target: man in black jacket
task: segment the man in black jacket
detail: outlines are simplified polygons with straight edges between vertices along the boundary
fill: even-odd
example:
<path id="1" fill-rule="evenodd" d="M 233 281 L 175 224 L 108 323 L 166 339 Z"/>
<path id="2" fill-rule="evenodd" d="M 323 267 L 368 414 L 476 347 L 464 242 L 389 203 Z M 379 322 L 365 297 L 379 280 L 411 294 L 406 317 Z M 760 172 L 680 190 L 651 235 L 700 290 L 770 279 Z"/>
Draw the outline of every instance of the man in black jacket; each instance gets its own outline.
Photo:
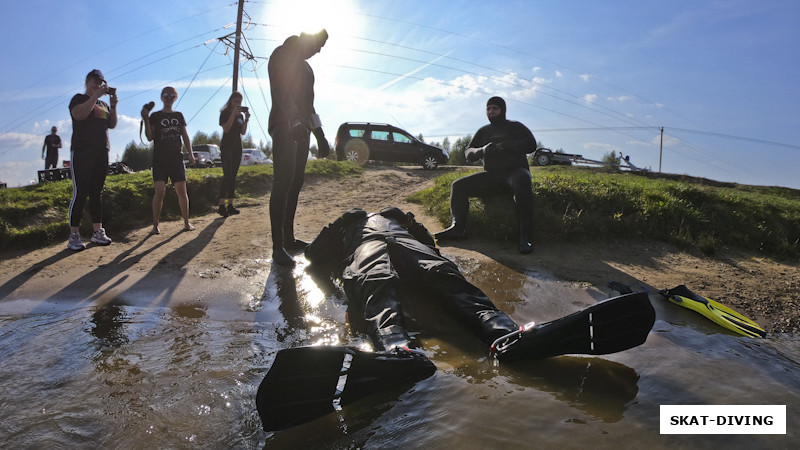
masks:
<path id="1" fill-rule="evenodd" d="M 486 110 L 490 124 L 484 126 L 477 131 L 469 144 L 465 154 L 470 162 L 483 159 L 485 171 L 461 178 L 453 183 L 451 193 L 451 204 L 452 226 L 435 234 L 437 240 L 466 238 L 466 224 L 470 197 L 492 195 L 500 193 L 512 193 L 519 223 L 519 252 L 524 254 L 531 253 L 530 231 L 533 208 L 533 198 L 527 154 L 535 151 L 537 144 L 532 132 L 523 123 L 506 119 L 506 105 L 503 99 L 495 96 L 488 100 Z"/>
<path id="2" fill-rule="evenodd" d="M 488 346 L 499 338 L 519 330 L 519 326 L 493 304 L 486 294 L 466 280 L 454 263 L 440 254 L 432 237 L 423 225 L 415 221 L 413 215 L 392 207 L 383 209 L 380 213 L 369 214 L 360 209 L 352 209 L 324 228 L 316 239 L 306 248 L 305 255 L 313 266 L 331 265 L 336 276 L 341 278 L 350 306 L 362 309 L 367 331 L 376 350 L 390 350 L 395 347 L 408 347 L 410 339 L 405 329 L 402 307 L 403 299 L 400 287 L 418 286 L 437 300 L 448 313 L 476 334 Z"/>

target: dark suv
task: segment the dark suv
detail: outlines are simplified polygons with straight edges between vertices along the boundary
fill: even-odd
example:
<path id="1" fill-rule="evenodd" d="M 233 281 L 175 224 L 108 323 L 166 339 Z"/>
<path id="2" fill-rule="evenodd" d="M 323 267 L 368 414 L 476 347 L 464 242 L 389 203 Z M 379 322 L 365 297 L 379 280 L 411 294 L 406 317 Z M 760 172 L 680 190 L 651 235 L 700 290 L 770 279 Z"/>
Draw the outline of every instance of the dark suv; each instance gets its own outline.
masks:
<path id="1" fill-rule="evenodd" d="M 337 132 L 335 147 L 336 156 L 339 161 L 345 160 L 363 162 L 370 160 L 393 162 L 403 162 L 420 164 L 424 169 L 435 169 L 441 164 L 448 163 L 449 155 L 444 149 L 423 143 L 404 130 L 388 124 L 346 122 L 341 125 Z"/>

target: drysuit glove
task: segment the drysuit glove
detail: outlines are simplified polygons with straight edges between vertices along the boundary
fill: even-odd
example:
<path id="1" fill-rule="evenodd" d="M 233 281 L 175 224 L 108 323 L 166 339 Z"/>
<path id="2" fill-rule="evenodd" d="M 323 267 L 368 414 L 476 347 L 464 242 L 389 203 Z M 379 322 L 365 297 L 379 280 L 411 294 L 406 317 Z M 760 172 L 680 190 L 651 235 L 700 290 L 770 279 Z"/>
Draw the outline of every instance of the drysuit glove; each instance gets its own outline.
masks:
<path id="1" fill-rule="evenodd" d="M 314 130 L 314 134 L 317 140 L 318 152 L 318 158 L 322 159 L 327 158 L 330 153 L 330 147 L 328 142 L 323 133 L 321 128 L 317 128 L 319 129 Z"/>
<path id="2" fill-rule="evenodd" d="M 484 154 L 484 150 L 485 149 L 482 148 L 478 149 L 473 149 L 466 152 L 466 158 L 468 162 L 474 162 L 479 160 L 483 158 Z"/>

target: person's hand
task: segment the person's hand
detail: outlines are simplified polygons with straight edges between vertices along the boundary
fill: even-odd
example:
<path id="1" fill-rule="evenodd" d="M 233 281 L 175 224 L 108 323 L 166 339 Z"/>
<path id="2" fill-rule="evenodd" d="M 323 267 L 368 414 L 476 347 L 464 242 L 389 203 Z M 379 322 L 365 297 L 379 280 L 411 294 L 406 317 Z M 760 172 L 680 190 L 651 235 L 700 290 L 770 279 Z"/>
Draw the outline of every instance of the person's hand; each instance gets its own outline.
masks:
<path id="1" fill-rule="evenodd" d="M 320 138 L 317 139 L 318 143 L 318 157 L 321 158 L 327 158 L 330 153 L 330 147 L 328 141 L 323 136 L 320 140 Z"/>
<path id="2" fill-rule="evenodd" d="M 146 108 L 143 107 L 140 113 L 143 120 L 148 120 L 150 111 Z"/>
<path id="3" fill-rule="evenodd" d="M 467 151 L 465 155 L 468 162 L 475 162 L 483 158 L 484 156 L 484 148 L 479 148 L 477 149 L 471 149 Z"/>

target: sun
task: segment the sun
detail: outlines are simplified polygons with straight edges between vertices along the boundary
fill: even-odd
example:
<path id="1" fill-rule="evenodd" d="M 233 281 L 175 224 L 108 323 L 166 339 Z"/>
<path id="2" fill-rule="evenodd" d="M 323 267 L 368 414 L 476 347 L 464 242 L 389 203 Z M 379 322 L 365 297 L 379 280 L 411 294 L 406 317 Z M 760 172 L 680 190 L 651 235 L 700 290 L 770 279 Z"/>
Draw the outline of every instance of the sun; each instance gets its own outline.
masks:
<path id="1" fill-rule="evenodd" d="M 284 0 L 269 3 L 263 12 L 262 21 L 273 27 L 287 36 L 298 34 L 302 32 L 313 33 L 325 28 L 330 34 L 340 34 L 345 33 L 349 36 L 358 35 L 362 28 L 363 17 L 359 14 L 352 1 L 308 0 Z"/>

